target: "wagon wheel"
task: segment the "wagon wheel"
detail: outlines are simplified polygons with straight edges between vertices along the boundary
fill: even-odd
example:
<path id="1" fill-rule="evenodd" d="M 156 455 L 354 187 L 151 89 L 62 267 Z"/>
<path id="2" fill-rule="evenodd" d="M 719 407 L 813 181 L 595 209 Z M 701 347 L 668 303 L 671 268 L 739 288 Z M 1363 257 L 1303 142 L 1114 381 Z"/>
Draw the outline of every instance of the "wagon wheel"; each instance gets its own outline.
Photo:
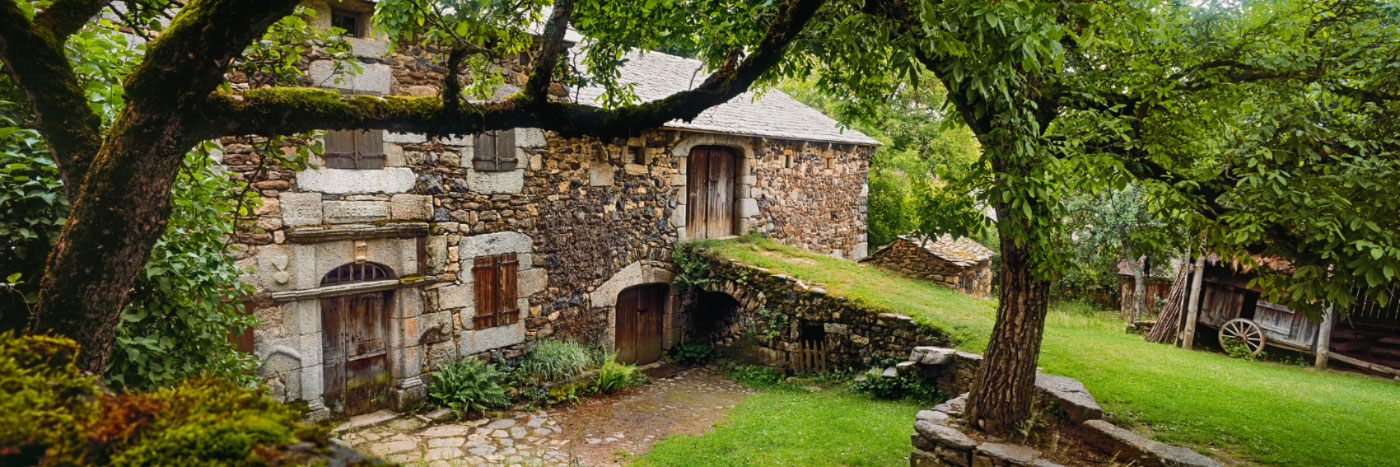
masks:
<path id="1" fill-rule="evenodd" d="M 1249 319 L 1237 318 L 1229 321 L 1220 327 L 1219 338 L 1222 348 L 1227 348 L 1227 342 L 1233 342 L 1245 345 L 1252 355 L 1257 355 L 1265 348 L 1266 337 L 1258 325 Z"/>

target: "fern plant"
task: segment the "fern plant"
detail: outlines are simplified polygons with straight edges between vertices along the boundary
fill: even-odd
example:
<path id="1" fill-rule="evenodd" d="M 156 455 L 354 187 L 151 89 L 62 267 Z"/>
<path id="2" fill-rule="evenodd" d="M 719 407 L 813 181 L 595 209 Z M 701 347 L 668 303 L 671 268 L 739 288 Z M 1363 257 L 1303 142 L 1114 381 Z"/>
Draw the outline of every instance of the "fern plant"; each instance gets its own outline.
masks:
<path id="1" fill-rule="evenodd" d="M 645 377 L 639 370 L 636 365 L 617 363 L 615 354 L 611 354 L 606 358 L 597 375 L 597 388 L 599 392 L 609 394 L 633 385 L 640 384 Z"/>
<path id="2" fill-rule="evenodd" d="M 451 409 L 464 417 L 473 412 L 484 413 L 486 409 L 507 406 L 510 402 L 502 383 L 506 374 L 500 370 L 496 366 L 474 358 L 465 358 L 432 372 L 433 380 L 428 392 L 429 398 L 435 402 Z"/>

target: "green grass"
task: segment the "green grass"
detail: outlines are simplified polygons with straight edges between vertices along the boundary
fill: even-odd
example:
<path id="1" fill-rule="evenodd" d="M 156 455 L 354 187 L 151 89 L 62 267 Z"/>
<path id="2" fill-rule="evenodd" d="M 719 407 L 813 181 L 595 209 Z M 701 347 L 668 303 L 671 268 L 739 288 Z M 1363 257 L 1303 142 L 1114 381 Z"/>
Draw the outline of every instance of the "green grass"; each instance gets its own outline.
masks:
<path id="1" fill-rule="evenodd" d="M 791 390 L 775 389 L 748 397 L 733 409 L 728 418 L 713 431 L 698 436 L 673 436 L 653 446 L 652 450 L 636 460 L 638 465 L 691 466 L 770 466 L 774 465 L 815 466 L 833 465 L 872 466 L 907 465 L 914 413 L 921 409 L 916 403 L 880 401 L 839 389 L 813 393 Z"/>
<path id="2" fill-rule="evenodd" d="M 1048 317 L 1040 364 L 1047 372 L 1081 379 L 1107 411 L 1162 440 L 1260 463 L 1291 465 L 1400 465 L 1400 382 L 1266 362 L 1248 362 L 1209 352 L 1189 351 L 1143 341 L 1140 336 L 1123 333 L 1123 322 L 1078 306 L 1060 306 Z M 960 348 L 978 353 L 984 349 L 994 320 L 995 302 L 966 296 L 926 282 L 907 279 L 866 266 L 782 246 L 763 240 L 745 238 L 705 244 L 722 255 L 820 283 L 828 290 L 868 304 L 887 307 L 939 326 L 961 338 Z M 816 407 L 796 402 L 800 399 L 858 396 L 797 396 L 767 392 L 731 415 L 729 424 L 708 435 L 665 443 L 660 460 L 683 448 L 704 459 L 738 459 L 740 463 L 801 465 L 808 458 L 840 463 L 851 459 L 803 455 L 791 443 L 768 437 L 791 430 L 820 430 L 808 421 L 829 418 L 844 420 L 847 402 L 828 400 Z M 839 456 L 847 450 L 868 449 L 884 464 L 896 454 L 906 453 L 912 417 L 899 414 L 894 422 L 880 421 L 880 433 L 857 433 L 807 447 Z"/>

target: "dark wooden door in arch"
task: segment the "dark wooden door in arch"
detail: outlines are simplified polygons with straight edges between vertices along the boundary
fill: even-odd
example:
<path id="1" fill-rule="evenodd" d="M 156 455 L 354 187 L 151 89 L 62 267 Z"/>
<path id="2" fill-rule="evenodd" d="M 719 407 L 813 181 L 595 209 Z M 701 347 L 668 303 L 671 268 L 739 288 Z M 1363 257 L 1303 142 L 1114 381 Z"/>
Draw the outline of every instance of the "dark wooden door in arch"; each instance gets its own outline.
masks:
<path id="1" fill-rule="evenodd" d="M 323 381 L 323 401 L 332 412 L 348 415 L 364 413 L 383 408 L 389 404 L 392 389 L 389 356 L 389 320 L 393 294 L 391 290 L 349 294 L 321 298 Z M 323 278 L 322 286 L 349 283 L 393 279 L 386 267 L 370 263 L 342 265 Z"/>
<path id="2" fill-rule="evenodd" d="M 732 148 L 720 146 L 698 146 L 692 149 L 688 159 L 687 174 L 687 239 L 697 239 L 721 237 L 734 234 L 734 203 L 736 155 Z"/>
<path id="3" fill-rule="evenodd" d="M 644 364 L 654 362 L 660 358 L 662 347 L 663 313 L 669 286 L 665 284 L 647 284 L 624 289 L 618 296 L 615 342 L 618 362 Z"/>

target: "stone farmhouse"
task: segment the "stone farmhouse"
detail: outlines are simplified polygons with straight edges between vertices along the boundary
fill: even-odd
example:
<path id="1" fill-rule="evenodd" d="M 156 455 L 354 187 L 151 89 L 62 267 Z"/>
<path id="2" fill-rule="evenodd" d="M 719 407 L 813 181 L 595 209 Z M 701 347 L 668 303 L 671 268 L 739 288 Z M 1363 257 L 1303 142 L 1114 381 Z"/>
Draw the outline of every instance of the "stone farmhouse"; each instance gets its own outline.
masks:
<path id="1" fill-rule="evenodd" d="M 279 399 L 307 401 L 315 415 L 352 414 L 409 403 L 425 394 L 424 376 L 437 365 L 465 356 L 517 359 L 531 341 L 549 336 L 576 338 L 616 351 L 623 360 L 647 364 L 684 336 L 693 323 L 672 286 L 671 255 L 676 242 L 757 232 L 785 243 L 853 260 L 866 256 L 867 163 L 878 143 L 775 90 L 758 97 L 747 93 L 688 122 L 678 121 L 622 139 L 563 138 L 529 127 L 453 139 L 373 131 L 326 131 L 323 154 L 306 170 L 262 166 L 248 141 L 225 140 L 223 164 L 252 183 L 264 202 L 248 221 L 259 229 L 239 235 L 241 262 L 255 272 L 244 278 L 260 291 L 246 302 L 261 324 L 240 341 L 266 363 L 258 371 Z M 339 75 L 329 61 L 311 61 L 307 67 L 309 84 L 376 95 L 437 95 L 444 71 L 422 48 L 405 47 L 387 55 L 386 43 L 367 34 L 371 4 L 311 3 L 320 26 L 345 28 L 364 72 L 354 76 Z M 700 62 L 659 53 L 632 53 L 622 75 L 642 99 L 657 99 L 703 81 Z M 592 104 L 598 89 L 568 89 L 555 96 Z M 517 63 L 504 66 L 508 84 L 523 85 L 525 67 Z"/>
<path id="2" fill-rule="evenodd" d="M 949 235 L 944 235 L 938 238 L 922 241 L 902 235 L 892 242 L 881 247 L 868 257 L 860 260 L 908 277 L 929 280 L 974 296 L 985 297 L 991 293 L 992 279 L 991 260 L 995 256 L 994 252 L 972 239 L 964 237 L 955 238 Z"/>

